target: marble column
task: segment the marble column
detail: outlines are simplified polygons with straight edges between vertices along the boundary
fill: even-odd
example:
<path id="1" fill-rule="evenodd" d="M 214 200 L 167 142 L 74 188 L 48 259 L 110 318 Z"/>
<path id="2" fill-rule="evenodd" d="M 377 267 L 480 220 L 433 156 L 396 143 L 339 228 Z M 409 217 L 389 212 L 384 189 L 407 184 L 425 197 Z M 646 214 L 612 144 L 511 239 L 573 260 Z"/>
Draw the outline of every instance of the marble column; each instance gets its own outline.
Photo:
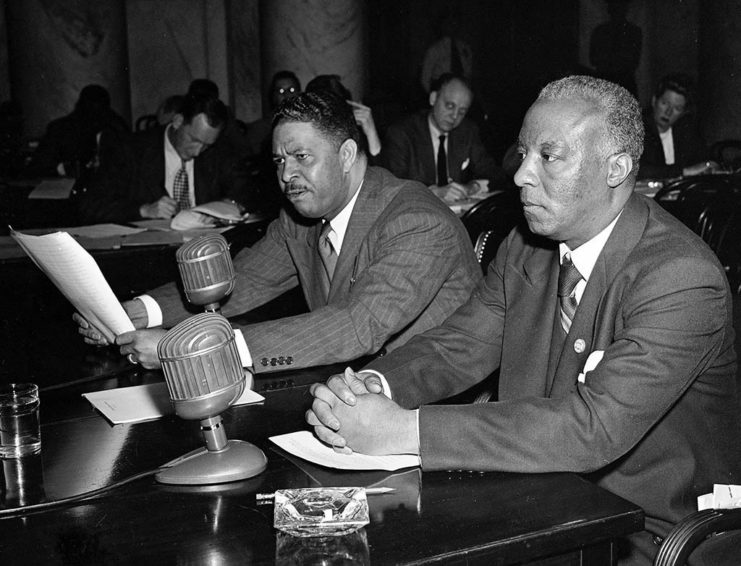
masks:
<path id="1" fill-rule="evenodd" d="M 25 136 L 40 137 L 50 120 L 65 115 L 73 109 L 81 89 L 88 84 L 100 84 L 109 90 L 113 108 L 125 118 L 130 118 L 130 109 L 125 8 L 124 0 L 25 0 L 21 2 L 6 2 L 9 51 L 9 71 L 12 95 L 23 107 Z"/>
<path id="2" fill-rule="evenodd" d="M 356 100 L 361 100 L 366 93 L 368 72 L 366 40 L 364 27 L 365 15 L 362 0 L 261 0 L 260 5 L 263 85 L 269 85 L 271 78 L 277 70 L 290 70 L 297 74 L 303 86 L 317 74 L 337 74 Z"/>
<path id="3" fill-rule="evenodd" d="M 741 107 L 738 102 L 741 85 L 741 4 L 733 0 L 714 0 L 710 2 L 702 2 L 700 12 L 700 51 L 698 79 L 699 102 L 702 109 L 701 122 L 705 139 L 709 143 L 726 139 L 741 139 Z"/>

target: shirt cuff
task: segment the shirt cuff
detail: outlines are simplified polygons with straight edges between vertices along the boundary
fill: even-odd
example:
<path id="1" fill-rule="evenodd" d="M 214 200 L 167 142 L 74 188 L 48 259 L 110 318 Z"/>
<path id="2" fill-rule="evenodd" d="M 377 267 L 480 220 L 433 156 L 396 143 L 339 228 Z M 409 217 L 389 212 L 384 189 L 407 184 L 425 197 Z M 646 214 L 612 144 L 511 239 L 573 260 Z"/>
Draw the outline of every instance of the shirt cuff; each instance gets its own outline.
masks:
<path id="1" fill-rule="evenodd" d="M 386 379 L 380 372 L 370 369 L 364 369 L 357 373 L 372 373 L 379 377 L 382 385 L 383 390 L 382 393 L 390 399 L 393 399 L 390 389 L 389 385 Z"/>
<path id="2" fill-rule="evenodd" d="M 234 329 L 235 342 L 240 358 L 243 367 L 252 367 L 253 364 L 252 359 L 250 352 L 243 335 L 242 331 L 238 329 Z"/>
<path id="3" fill-rule="evenodd" d="M 160 327 L 163 322 L 163 315 L 161 309 L 155 299 L 148 295 L 140 295 L 133 298 L 140 300 L 144 305 L 147 315 L 147 328 Z"/>

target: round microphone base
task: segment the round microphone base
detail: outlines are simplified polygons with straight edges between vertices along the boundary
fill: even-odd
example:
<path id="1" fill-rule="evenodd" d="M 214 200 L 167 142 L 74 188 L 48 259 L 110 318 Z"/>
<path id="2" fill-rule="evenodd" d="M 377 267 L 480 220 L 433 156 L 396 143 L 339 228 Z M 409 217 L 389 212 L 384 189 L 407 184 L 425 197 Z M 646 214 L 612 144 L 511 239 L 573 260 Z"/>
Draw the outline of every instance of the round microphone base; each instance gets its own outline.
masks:
<path id="1" fill-rule="evenodd" d="M 247 442 L 236 440 L 229 440 L 225 448 L 218 451 L 210 451 L 205 448 L 200 448 L 182 456 L 164 465 L 162 470 L 155 477 L 158 482 L 166 484 L 195 485 L 216 484 L 242 480 L 256 476 L 266 469 L 267 460 L 262 450 Z"/>

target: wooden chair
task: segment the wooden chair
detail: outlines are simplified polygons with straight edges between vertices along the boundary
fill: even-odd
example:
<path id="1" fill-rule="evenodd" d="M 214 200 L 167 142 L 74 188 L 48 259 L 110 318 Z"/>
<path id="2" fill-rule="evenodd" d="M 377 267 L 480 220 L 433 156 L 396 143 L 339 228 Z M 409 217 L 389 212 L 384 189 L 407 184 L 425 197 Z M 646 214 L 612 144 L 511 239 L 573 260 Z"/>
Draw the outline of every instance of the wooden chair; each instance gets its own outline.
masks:
<path id="1" fill-rule="evenodd" d="M 741 531 L 741 508 L 734 509 L 708 509 L 691 514 L 675 525 L 662 543 L 654 560 L 653 566 L 684 566 L 688 558 L 694 550 L 701 551 L 708 556 L 715 556 L 712 563 L 721 566 L 723 564 L 728 566 L 741 564 L 741 532 L 734 532 L 723 539 L 714 537 L 719 533 L 728 533 L 732 531 Z M 713 544 L 717 546 L 716 553 L 711 552 Z M 715 560 L 723 560 L 722 564 Z"/>

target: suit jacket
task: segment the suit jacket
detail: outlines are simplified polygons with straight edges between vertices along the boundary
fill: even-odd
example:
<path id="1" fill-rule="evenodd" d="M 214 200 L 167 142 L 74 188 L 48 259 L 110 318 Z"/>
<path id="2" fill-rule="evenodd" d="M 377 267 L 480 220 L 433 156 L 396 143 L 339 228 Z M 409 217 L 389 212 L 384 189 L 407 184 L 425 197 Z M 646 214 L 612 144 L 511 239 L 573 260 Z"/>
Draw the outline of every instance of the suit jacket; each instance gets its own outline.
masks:
<path id="1" fill-rule="evenodd" d="M 690 118 L 684 118 L 677 121 L 672 128 L 672 135 L 676 162 L 672 165 L 666 165 L 665 156 L 658 129 L 650 111 L 645 111 L 643 117 L 645 135 L 643 152 L 638 173 L 638 178 L 671 178 L 681 176 L 683 168 L 706 160 L 708 155 L 708 151 L 699 132 Z"/>
<path id="2" fill-rule="evenodd" d="M 384 142 L 379 162 L 398 177 L 418 181 L 428 186 L 437 184 L 437 176 L 433 146 L 428 123 L 429 110 L 425 110 L 409 117 L 400 122 L 389 127 Z M 448 175 L 455 182 L 466 183 L 476 179 L 489 179 L 491 187 L 505 181 L 506 175 L 486 150 L 481 141 L 478 129 L 475 123 L 465 118 L 458 127 L 449 133 L 447 144 Z"/>
<path id="3" fill-rule="evenodd" d="M 122 145 L 108 166 L 103 166 L 90 182 L 87 191 L 78 198 L 81 217 L 87 222 L 123 222 L 140 219 L 139 209 L 141 205 L 151 203 L 166 195 L 165 180 L 164 127 L 159 127 L 132 135 L 129 142 Z M 249 210 L 254 210 L 253 193 L 248 187 L 248 178 L 246 172 L 234 155 L 223 144 L 209 148 L 194 159 L 194 184 L 196 205 L 225 198 L 230 198 L 245 205 Z"/>
<path id="4" fill-rule="evenodd" d="M 383 169 L 369 167 L 351 215 L 332 281 L 328 299 L 324 297 L 320 275 L 323 269 L 317 246 L 321 222 L 303 220 L 285 210 L 269 227 L 265 236 L 251 248 L 241 251 L 234 260 L 237 277 L 235 290 L 221 308 L 225 317 L 242 314 L 300 284 L 311 313 L 241 327 L 252 356 L 255 372 L 286 369 L 280 366 L 302 367 L 350 360 L 385 349 L 390 351 L 414 335 L 439 324 L 466 300 L 482 277 L 469 238 L 460 222 L 446 205 L 420 184 L 400 181 Z M 150 293 L 162 308 L 166 328 L 188 316 L 175 285 L 171 284 Z"/>
<path id="5" fill-rule="evenodd" d="M 712 491 L 713 483 L 739 483 L 741 476 L 740 426 L 731 296 L 722 266 L 699 238 L 652 201 L 634 193 L 625 208 L 593 269 L 567 337 L 560 328 L 557 299 L 558 247 L 517 228 L 502 245 L 484 281 L 465 304 L 441 326 L 413 339 L 403 348 L 370 364 L 387 377 L 395 400 L 408 408 L 444 398 L 467 388 L 499 366 L 499 402 L 470 406 L 423 406 L 419 416 L 422 467 L 426 469 L 466 469 L 535 472 L 580 472 L 610 491 L 645 508 L 647 531 L 631 537 L 633 553 L 626 563 L 648 565 L 656 549 L 651 535 L 665 536 L 674 523 L 696 509 L 696 496 Z M 603 359 L 579 381 L 589 355 L 603 351 Z"/>

